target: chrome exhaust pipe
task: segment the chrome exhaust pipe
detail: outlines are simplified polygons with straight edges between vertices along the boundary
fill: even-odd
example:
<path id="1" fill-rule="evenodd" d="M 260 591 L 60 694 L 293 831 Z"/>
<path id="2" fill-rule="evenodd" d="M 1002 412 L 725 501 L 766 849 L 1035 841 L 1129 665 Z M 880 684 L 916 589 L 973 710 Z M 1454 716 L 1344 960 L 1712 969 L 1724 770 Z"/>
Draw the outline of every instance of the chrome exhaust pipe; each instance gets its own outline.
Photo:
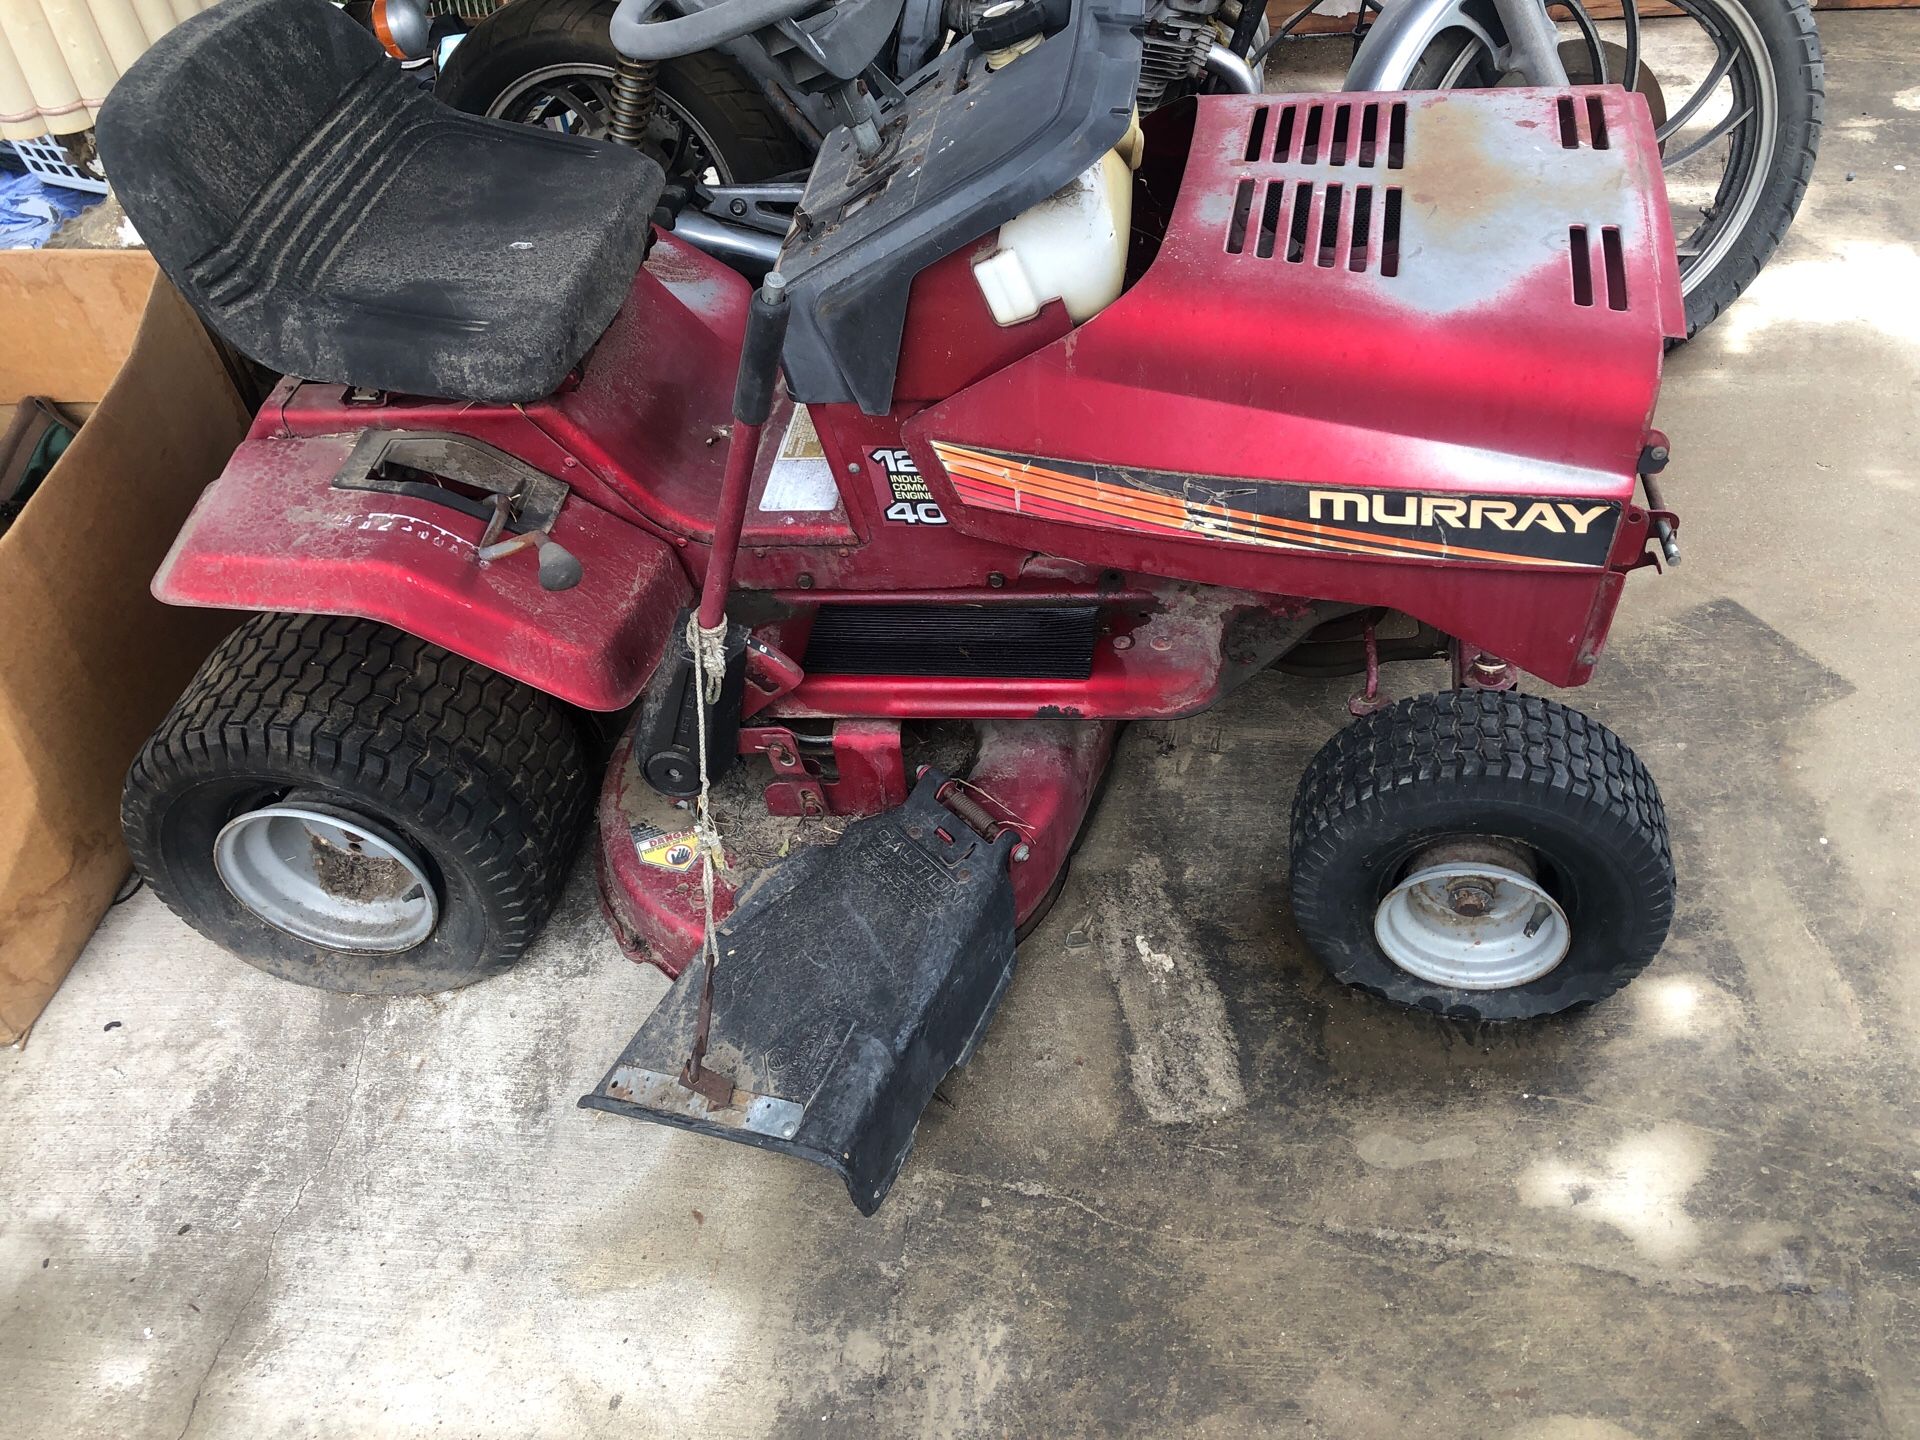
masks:
<path id="1" fill-rule="evenodd" d="M 1264 87 L 1261 78 L 1256 75 L 1246 60 L 1222 44 L 1214 43 L 1209 49 L 1204 64 L 1206 72 L 1220 82 L 1223 88 L 1229 92 L 1253 95 L 1261 93 Z"/>
<path id="2" fill-rule="evenodd" d="M 728 263 L 743 262 L 769 268 L 777 264 L 783 239 L 764 232 L 727 224 L 701 212 L 689 209 L 681 212 L 671 229 L 674 235 L 711 255 Z"/>

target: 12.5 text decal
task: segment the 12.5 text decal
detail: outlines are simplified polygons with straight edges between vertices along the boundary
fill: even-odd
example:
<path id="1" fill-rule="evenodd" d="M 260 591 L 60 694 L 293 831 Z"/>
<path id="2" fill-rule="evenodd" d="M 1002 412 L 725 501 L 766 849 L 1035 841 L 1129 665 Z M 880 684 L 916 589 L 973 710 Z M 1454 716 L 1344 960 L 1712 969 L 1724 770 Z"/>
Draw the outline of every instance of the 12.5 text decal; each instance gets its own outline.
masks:
<path id="1" fill-rule="evenodd" d="M 878 448 L 869 452 L 871 461 L 886 475 L 891 499 L 884 512 L 884 518 L 891 522 L 922 525 L 945 525 L 947 521 L 908 451 L 903 448 Z"/>

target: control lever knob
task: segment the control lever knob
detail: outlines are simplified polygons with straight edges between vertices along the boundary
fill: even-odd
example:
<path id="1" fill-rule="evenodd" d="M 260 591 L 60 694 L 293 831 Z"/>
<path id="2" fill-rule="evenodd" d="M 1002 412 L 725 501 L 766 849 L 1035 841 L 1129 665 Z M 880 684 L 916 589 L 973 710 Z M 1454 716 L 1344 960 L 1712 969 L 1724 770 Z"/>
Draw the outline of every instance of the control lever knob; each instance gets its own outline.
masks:
<path id="1" fill-rule="evenodd" d="M 538 544 L 538 580 L 542 589 L 551 592 L 565 591 L 579 584 L 583 576 L 583 565 L 574 555 L 549 537 L 542 537 Z"/>

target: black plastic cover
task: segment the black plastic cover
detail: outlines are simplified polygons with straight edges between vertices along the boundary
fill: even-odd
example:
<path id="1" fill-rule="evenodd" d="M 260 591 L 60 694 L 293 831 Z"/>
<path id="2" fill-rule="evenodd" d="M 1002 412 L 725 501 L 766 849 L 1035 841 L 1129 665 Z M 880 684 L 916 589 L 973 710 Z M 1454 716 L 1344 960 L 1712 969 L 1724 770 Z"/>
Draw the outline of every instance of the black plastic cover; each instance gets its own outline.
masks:
<path id="1" fill-rule="evenodd" d="M 690 608 L 679 611 L 670 628 L 666 650 L 643 691 L 635 733 L 642 774 L 657 792 L 674 798 L 690 798 L 699 794 L 700 695 L 688 642 L 688 622 L 694 611 Z M 745 659 L 750 630 L 744 625 L 729 623 L 725 643 L 726 667 L 716 702 L 706 708 L 708 780 L 716 783 L 737 761 L 741 703 L 745 685 Z"/>
<path id="2" fill-rule="evenodd" d="M 802 664 L 809 674 L 901 675 L 1086 680 L 1092 673 L 1101 610 L 1096 606 L 1016 606 L 840 605 L 821 605 L 810 632 Z"/>
<path id="3" fill-rule="evenodd" d="M 794 1156 L 836 1171 L 863 1215 L 878 1208 L 911 1148 L 918 1119 L 944 1075 L 969 1057 L 1010 981 L 1015 955 L 1014 900 L 1007 859 L 1016 836 L 986 842 L 934 798 L 945 777 L 929 771 L 903 808 L 852 823 L 836 845 L 807 848 L 762 875 L 718 932 L 722 959 L 713 976 L 713 1005 L 705 1068 L 732 1082 L 731 1100 L 717 1107 L 677 1081 L 692 1048 L 706 974 L 703 963 L 688 967 L 582 1106 L 661 1123 Z"/>
<path id="4" fill-rule="evenodd" d="M 459 113 L 433 100 L 385 54 L 375 37 L 326 0 L 225 0 L 165 34 L 117 83 L 99 116 L 98 143 L 118 196 L 162 269 L 213 328 L 248 356 L 280 372 L 374 389 L 487 401 L 532 401 L 550 393 L 600 336 L 630 291 L 664 181 L 658 165 L 633 150 Z"/>
<path id="5" fill-rule="evenodd" d="M 1132 28 L 1144 20 L 1144 0 L 1079 0 L 1070 25 L 1000 71 L 989 71 L 972 42 L 956 44 L 906 82 L 903 106 L 887 117 L 888 150 L 870 167 L 862 166 L 846 127 L 829 134 L 809 180 L 800 216 L 779 260 L 793 313 L 784 355 L 789 391 L 807 403 L 857 402 L 866 414 L 883 414 L 891 406 L 909 289 L 921 270 L 992 231 L 1063 188 L 1121 139 L 1131 121 L 1141 45 Z"/>
<path id="6" fill-rule="evenodd" d="M 1003 10 L 990 5 L 969 33 L 978 47 L 986 51 L 1007 47 L 1033 36 L 1041 35 L 1045 29 L 1045 15 L 1037 0 L 1019 0 Z"/>

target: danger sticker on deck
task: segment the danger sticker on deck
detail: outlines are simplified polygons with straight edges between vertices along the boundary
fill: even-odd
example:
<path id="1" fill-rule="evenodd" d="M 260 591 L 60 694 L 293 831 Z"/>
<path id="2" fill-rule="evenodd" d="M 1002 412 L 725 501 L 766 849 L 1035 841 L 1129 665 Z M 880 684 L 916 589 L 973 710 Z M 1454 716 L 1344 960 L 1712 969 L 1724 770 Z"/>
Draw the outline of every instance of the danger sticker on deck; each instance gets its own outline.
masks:
<path id="1" fill-rule="evenodd" d="M 692 869 L 699 857 L 699 841 L 694 831 L 667 832 L 650 828 L 635 827 L 632 832 L 632 840 L 638 857 L 642 864 L 676 873 L 684 873 Z"/>

